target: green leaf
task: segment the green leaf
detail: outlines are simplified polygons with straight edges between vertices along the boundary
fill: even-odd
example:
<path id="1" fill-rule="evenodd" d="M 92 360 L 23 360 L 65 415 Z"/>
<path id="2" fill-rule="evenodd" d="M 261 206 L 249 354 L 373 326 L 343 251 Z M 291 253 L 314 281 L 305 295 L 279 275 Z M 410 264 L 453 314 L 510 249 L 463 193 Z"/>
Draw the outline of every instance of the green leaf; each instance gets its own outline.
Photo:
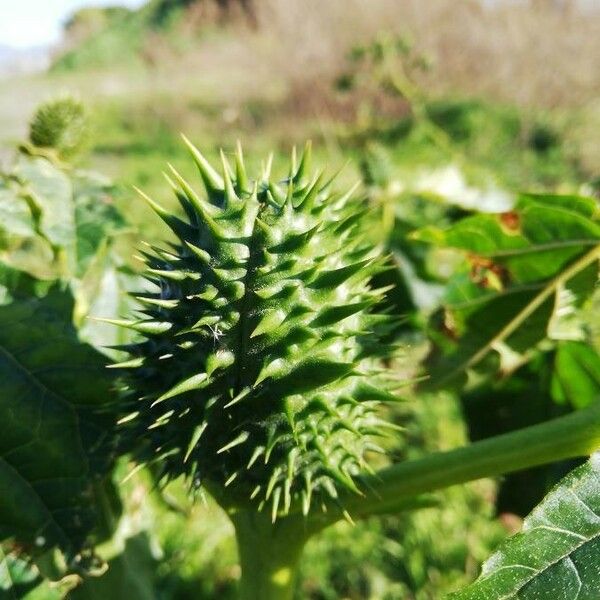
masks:
<path id="1" fill-rule="evenodd" d="M 25 200 L 19 196 L 14 187 L 10 187 L 0 180 L 0 213 L 2 216 L 0 223 L 0 250 L 4 250 L 11 247 L 14 238 L 31 237 L 35 235 L 34 222 L 29 206 Z"/>
<path id="2" fill-rule="evenodd" d="M 0 173 L 0 260 L 14 269 L 24 271 L 39 279 L 55 279 L 64 274 L 68 264 L 74 264 L 74 220 L 71 187 L 68 177 L 46 158 L 21 156 L 15 168 L 9 173 Z"/>
<path id="3" fill-rule="evenodd" d="M 468 268 L 452 277 L 449 283 L 442 313 L 432 328 L 431 335 L 436 347 L 431 357 L 431 384 L 436 385 L 452 382 L 474 367 L 509 372 L 528 358 L 537 345 L 544 340 L 585 340 L 588 332 L 580 311 L 595 289 L 600 261 L 600 227 L 595 199 L 560 196 L 522 196 L 513 212 L 500 214 L 481 214 L 465 218 L 444 231 L 426 229 L 415 233 L 416 238 L 443 246 L 459 249 L 466 253 Z M 485 362 L 491 354 L 497 360 Z"/>
<path id="4" fill-rule="evenodd" d="M 77 249 L 77 275 L 80 276 L 85 272 L 93 258 L 100 249 L 103 242 L 106 238 L 124 230 L 127 226 L 125 221 L 114 205 L 113 200 L 114 186 L 108 181 L 92 173 L 83 172 L 74 174 L 72 179 L 74 191 L 75 214 Z"/>
<path id="5" fill-rule="evenodd" d="M 113 203 L 114 186 L 106 179 L 92 173 L 80 171 L 64 171 L 47 158 L 39 157 L 21 156 L 13 172 L 0 181 L 0 251 L 4 251 L 3 260 L 15 268 L 26 271 L 39 278 L 49 279 L 82 277 L 94 257 L 106 239 L 126 229 L 127 225 Z"/>
<path id="6" fill-rule="evenodd" d="M 557 485 L 525 520 L 522 532 L 506 540 L 484 565 L 479 579 L 469 587 L 450 596 L 452 600 L 596 600 L 600 586 L 600 453 L 596 453 L 586 464 L 574 470 Z"/>
<path id="7" fill-rule="evenodd" d="M 561 404 L 568 403 L 577 408 L 583 408 L 600 397 L 600 356 L 594 347 L 579 342 L 566 342 L 560 345 L 556 353 L 554 370 L 551 383 L 551 393 L 555 400 Z"/>
<path id="8" fill-rule="evenodd" d="M 75 297 L 76 301 L 74 321 L 81 338 L 97 348 L 119 345 L 131 341 L 132 333 L 124 328 L 117 328 L 99 319 L 113 318 L 117 319 L 139 306 L 127 292 L 141 286 L 140 278 L 121 264 L 113 249 L 112 240 L 105 238 L 99 249 L 90 262 L 86 272 L 76 284 Z"/>
<path id="9" fill-rule="evenodd" d="M 0 173 L 0 261 L 8 268 L 24 271 L 41 278 L 53 278 L 56 274 L 53 251 L 49 241 L 39 232 L 39 212 L 34 203 L 23 190 L 23 186 L 13 177 Z"/>
<path id="10" fill-rule="evenodd" d="M 577 272 L 571 279 L 559 283 L 556 289 L 556 297 L 553 312 L 548 327 L 548 337 L 555 340 L 585 340 L 588 336 L 588 319 L 582 310 L 596 288 L 599 274 L 599 263 L 597 259 L 591 264 Z"/>
<path id="11" fill-rule="evenodd" d="M 105 371 L 105 358 L 91 347 L 80 342 L 72 324 L 73 300 L 68 292 L 53 288 L 45 298 L 21 301 L 0 307 L 0 490 L 0 542 L 11 538 L 28 550 L 36 553 L 57 545 L 69 556 L 79 551 L 94 524 L 94 507 L 91 498 L 91 487 L 94 480 L 104 474 L 111 463 L 112 417 L 103 411 L 113 399 L 110 375 Z"/>
<path id="12" fill-rule="evenodd" d="M 0 176 L 0 304 L 5 304 L 13 299 L 42 295 L 58 279 L 68 280 L 74 291 L 76 302 L 74 318 L 77 328 L 85 330 L 84 339 L 92 341 L 96 346 L 117 344 L 125 341 L 122 335 L 117 336 L 105 326 L 85 319 L 91 314 L 107 317 L 120 316 L 127 305 L 123 300 L 126 283 L 132 278 L 121 256 L 131 256 L 130 240 L 122 234 L 129 232 L 127 224 L 113 203 L 114 186 L 106 179 L 91 172 L 62 170 L 47 158 L 21 156 L 13 174 Z"/>
<path id="13" fill-rule="evenodd" d="M 489 261 L 503 269 L 502 275 L 508 279 L 512 285 L 528 283 L 556 275 L 568 262 L 600 242 L 600 224 L 598 220 L 598 210 L 594 199 L 579 197 L 522 195 L 512 211 L 498 214 L 479 214 L 462 219 L 452 227 L 442 230 L 431 227 L 415 232 L 412 238 L 442 246 L 455 248 Z"/>
<path id="14" fill-rule="evenodd" d="M 75 237 L 75 220 L 72 185 L 66 174 L 46 159 L 39 157 L 22 157 L 15 170 L 15 174 L 23 182 L 33 201 L 40 213 L 40 229 L 43 234 L 54 246 L 67 248 L 72 247 Z"/>

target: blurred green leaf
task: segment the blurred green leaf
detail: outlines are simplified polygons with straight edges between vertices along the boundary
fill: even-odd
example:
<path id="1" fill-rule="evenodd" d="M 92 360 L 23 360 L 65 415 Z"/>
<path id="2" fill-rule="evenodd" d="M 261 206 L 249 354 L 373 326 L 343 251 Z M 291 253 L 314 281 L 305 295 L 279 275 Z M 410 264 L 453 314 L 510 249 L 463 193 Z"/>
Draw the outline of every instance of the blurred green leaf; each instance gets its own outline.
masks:
<path id="1" fill-rule="evenodd" d="M 13 237 L 30 237 L 35 235 L 34 223 L 29 206 L 24 199 L 20 198 L 15 188 L 7 183 L 0 180 L 0 213 L 2 216 L 0 223 L 0 250 L 4 250 L 10 248 Z"/>
<path id="2" fill-rule="evenodd" d="M 108 180 L 92 173 L 77 171 L 65 171 L 46 157 L 21 155 L 12 175 L 5 175 L 5 181 L 0 183 L 0 213 L 2 220 L 0 227 L 0 250 L 5 249 L 5 261 L 15 268 L 24 270 L 39 278 L 49 279 L 82 277 L 94 256 L 100 249 L 105 239 L 127 228 L 127 224 L 113 204 L 114 187 Z"/>
<path id="3" fill-rule="evenodd" d="M 469 587 L 450 596 L 454 600 L 540 600 L 544 598 L 555 600 L 596 600 L 600 586 L 600 454 L 595 454 L 586 464 L 576 469 L 559 483 L 524 521 L 522 532 L 506 540 L 484 565 L 479 579 Z"/>
<path id="4" fill-rule="evenodd" d="M 496 214 L 479 214 L 463 219 L 448 229 L 441 230 L 431 226 L 412 234 L 414 239 L 461 250 L 486 261 L 501 269 L 507 283 L 514 285 L 532 283 L 555 275 L 571 260 L 600 243 L 600 223 L 596 199 L 573 196 L 535 195 L 521 195 L 513 211 Z"/>
<path id="5" fill-rule="evenodd" d="M 0 261 L 4 268 L 19 271 L 24 271 L 35 277 L 44 279 L 55 277 L 54 253 L 48 240 L 39 232 L 39 217 L 40 213 L 34 201 L 24 189 L 22 184 L 11 174 L 0 174 Z M 0 285 L 4 284 L 2 275 L 0 275 Z"/>
<path id="6" fill-rule="evenodd" d="M 63 247 L 73 252 L 75 233 L 75 216 L 72 198 L 72 185 L 67 175 L 47 159 L 40 157 L 28 157 L 22 156 L 16 167 L 15 174 L 24 185 L 24 193 L 30 197 L 39 213 L 39 230 L 50 242 L 54 247 Z"/>
<path id="7" fill-rule="evenodd" d="M 521 196 L 513 212 L 498 214 L 481 214 L 465 218 L 446 230 L 440 230 L 430 227 L 418 231 L 414 238 L 444 247 L 456 248 L 466 253 L 467 267 L 449 280 L 443 312 L 437 314 L 431 333 L 436 346 L 431 356 L 432 385 L 454 381 L 471 369 L 481 365 L 490 372 L 501 368 L 506 374 L 521 363 L 542 340 L 582 340 L 586 338 L 585 324 L 578 313 L 595 289 L 600 259 L 600 227 L 595 199 L 566 196 Z"/>
<path id="8" fill-rule="evenodd" d="M 123 343 L 123 336 L 114 332 L 115 328 L 85 320 L 88 315 L 111 317 L 120 317 L 128 303 L 123 292 L 130 289 L 134 276 L 121 257 L 131 255 L 131 240 L 121 241 L 124 233 L 130 231 L 126 222 L 113 203 L 114 186 L 108 179 L 94 173 L 66 170 L 56 165 L 47 157 L 21 155 L 13 173 L 0 176 L 0 304 L 5 304 L 14 299 L 41 295 L 58 279 L 69 282 L 75 294 L 74 320 L 77 327 L 84 328 L 83 337 L 98 346 Z"/>
<path id="9" fill-rule="evenodd" d="M 115 251 L 111 240 L 105 239 L 91 260 L 85 273 L 76 285 L 76 307 L 74 319 L 81 338 L 99 348 L 119 345 L 131 342 L 132 332 L 93 318 L 119 318 L 138 307 L 133 298 L 128 292 L 149 285 L 124 264 Z"/>
<path id="10" fill-rule="evenodd" d="M 80 550 L 94 523 L 94 508 L 91 493 L 92 483 L 104 474 L 111 461 L 113 418 L 104 411 L 113 399 L 111 378 L 105 367 L 105 358 L 91 347 L 80 342 L 72 323 L 73 300 L 69 292 L 54 288 L 45 298 L 21 301 L 0 307 L 0 456 L 0 540 L 13 539 L 29 552 L 38 553 L 57 544 L 71 559 Z"/>
<path id="11" fill-rule="evenodd" d="M 113 197 L 114 187 L 111 182 L 93 173 L 74 173 L 72 180 L 74 192 L 75 215 L 77 246 L 77 275 L 80 276 L 84 273 L 95 254 L 99 251 L 104 240 L 109 237 L 127 228 L 127 224 L 122 216 L 113 204 Z"/>
<path id="12" fill-rule="evenodd" d="M 578 342 L 566 342 L 561 344 L 556 353 L 554 370 L 551 383 L 551 393 L 555 400 L 561 404 L 568 403 L 576 408 L 582 408 L 599 399 L 600 395 L 600 356 L 594 347 Z"/>

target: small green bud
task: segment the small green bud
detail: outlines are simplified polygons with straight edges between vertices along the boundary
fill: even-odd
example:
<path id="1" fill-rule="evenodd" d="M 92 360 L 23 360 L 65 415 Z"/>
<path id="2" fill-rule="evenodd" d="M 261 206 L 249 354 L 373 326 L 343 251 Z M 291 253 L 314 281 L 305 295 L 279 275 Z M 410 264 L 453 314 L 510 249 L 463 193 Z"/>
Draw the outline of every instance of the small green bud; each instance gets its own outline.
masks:
<path id="1" fill-rule="evenodd" d="M 71 96 L 64 96 L 43 103 L 36 111 L 30 123 L 29 140 L 34 147 L 54 149 L 58 153 L 59 157 L 65 159 L 73 157 L 81 151 L 87 141 L 89 134 L 89 126 L 87 112 L 82 102 Z"/>

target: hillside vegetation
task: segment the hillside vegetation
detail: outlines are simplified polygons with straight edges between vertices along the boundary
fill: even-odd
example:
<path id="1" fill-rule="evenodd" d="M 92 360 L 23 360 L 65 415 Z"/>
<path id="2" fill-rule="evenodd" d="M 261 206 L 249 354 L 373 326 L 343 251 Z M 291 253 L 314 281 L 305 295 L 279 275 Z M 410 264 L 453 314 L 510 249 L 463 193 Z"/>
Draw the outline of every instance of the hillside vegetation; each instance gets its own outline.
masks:
<path id="1" fill-rule="evenodd" d="M 253 0 L 152 0 L 139 9 L 85 9 L 75 14 L 67 24 L 65 46 L 56 54 L 51 74 L 56 84 L 78 92 L 99 106 L 97 151 L 112 162 L 115 151 L 126 164 L 142 153 L 148 166 L 152 155 L 178 151 L 173 137 L 178 131 L 199 132 L 209 147 L 215 134 L 225 144 L 249 135 L 261 149 L 265 138 L 280 140 L 285 148 L 307 136 L 326 141 L 330 152 L 343 143 L 344 152 L 376 142 L 395 155 L 394 162 L 431 166 L 455 162 L 454 150 L 445 143 L 431 145 L 415 122 L 425 113 L 469 159 L 467 180 L 485 170 L 484 179 L 500 179 L 500 184 L 515 189 L 539 185 L 552 188 L 594 181 L 600 172 L 600 106 L 597 101 L 600 84 L 600 13 L 558 7 L 554 2 L 480 4 L 479 0 L 434 0 L 430 2 L 383 0 Z M 135 175 L 136 184 L 153 177 L 154 167 Z"/>
<path id="2" fill-rule="evenodd" d="M 119 7 L 97 8 L 84 8 L 74 13 L 65 25 L 65 46 L 59 53 L 51 68 L 56 71 L 100 67 L 110 67 L 117 60 L 120 64 L 153 63 L 153 46 L 157 41 L 177 47 L 181 42 L 181 36 L 188 38 L 188 43 L 210 25 L 227 23 L 242 17 L 252 23 L 255 18 L 253 0 L 152 0 L 136 11 Z"/>

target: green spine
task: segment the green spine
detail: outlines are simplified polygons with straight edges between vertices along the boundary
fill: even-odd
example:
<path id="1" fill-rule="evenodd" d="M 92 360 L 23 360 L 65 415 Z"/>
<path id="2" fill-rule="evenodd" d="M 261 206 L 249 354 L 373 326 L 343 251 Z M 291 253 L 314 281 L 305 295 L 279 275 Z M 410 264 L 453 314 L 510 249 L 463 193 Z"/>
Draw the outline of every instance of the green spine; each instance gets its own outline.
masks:
<path id="1" fill-rule="evenodd" d="M 165 248 L 151 247 L 143 254 L 147 269 L 145 275 L 156 290 L 135 295 L 143 306 L 140 320 L 118 322 L 139 332 L 141 340 L 126 347 L 130 358 L 115 366 L 126 371 L 128 413 L 121 420 L 125 438 L 138 444 L 138 460 L 160 464 L 161 479 L 186 475 L 196 489 L 205 482 L 225 496 L 249 498 L 261 507 L 269 503 L 273 520 L 296 507 L 307 514 L 313 501 L 322 506 L 337 500 L 340 489 L 358 490 L 354 477 L 368 468 L 364 453 L 379 448 L 373 441 L 388 425 L 377 416 L 377 403 L 393 398 L 383 386 L 377 386 L 376 357 L 386 352 L 376 345 L 375 331 L 389 327 L 391 319 L 374 311 L 385 291 L 370 289 L 370 278 L 384 267 L 384 258 L 364 237 L 365 203 L 351 192 L 339 194 L 319 175 L 309 178 L 310 144 L 297 164 L 293 155 L 289 177 L 279 183 L 271 180 L 269 163 L 255 182 L 248 178 L 239 146 L 232 169 L 223 154 L 219 172 L 186 140 L 206 188 L 206 197 L 196 192 L 173 168 L 168 176 L 186 218 L 175 216 L 144 195 L 148 203 L 173 231 L 178 241 Z"/>

